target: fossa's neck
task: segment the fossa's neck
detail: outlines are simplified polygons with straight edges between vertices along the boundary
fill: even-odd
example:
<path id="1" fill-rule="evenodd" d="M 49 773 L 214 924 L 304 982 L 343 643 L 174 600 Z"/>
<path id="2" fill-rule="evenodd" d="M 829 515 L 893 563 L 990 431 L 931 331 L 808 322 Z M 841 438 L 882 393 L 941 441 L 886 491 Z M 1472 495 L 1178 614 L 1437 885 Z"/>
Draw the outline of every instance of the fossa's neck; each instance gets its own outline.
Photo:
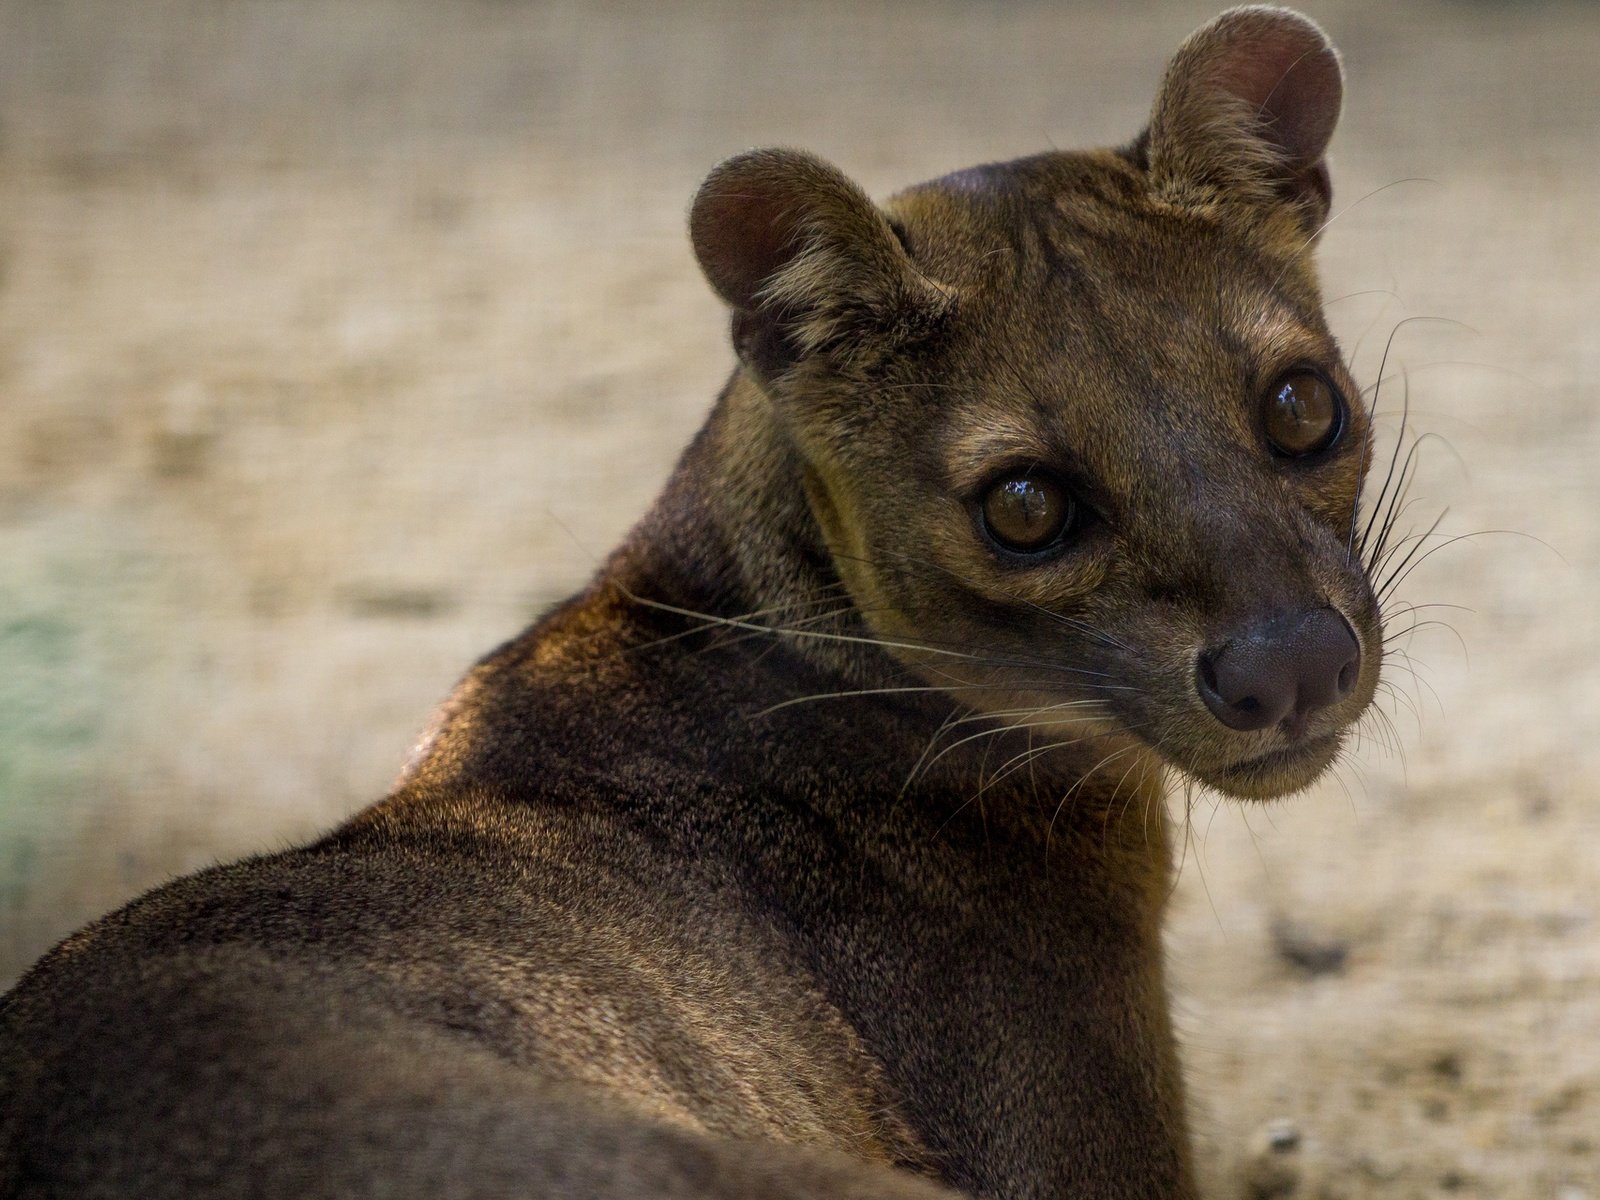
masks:
<path id="1" fill-rule="evenodd" d="M 841 579 L 806 494 L 806 465 L 758 383 L 742 369 L 729 381 L 709 421 L 685 453 L 660 498 L 607 568 L 614 580 L 646 601 L 670 604 L 703 613 L 706 618 L 782 631 L 785 647 L 809 665 L 838 677 L 842 686 L 883 687 L 906 680 L 906 671 L 873 637 Z"/>

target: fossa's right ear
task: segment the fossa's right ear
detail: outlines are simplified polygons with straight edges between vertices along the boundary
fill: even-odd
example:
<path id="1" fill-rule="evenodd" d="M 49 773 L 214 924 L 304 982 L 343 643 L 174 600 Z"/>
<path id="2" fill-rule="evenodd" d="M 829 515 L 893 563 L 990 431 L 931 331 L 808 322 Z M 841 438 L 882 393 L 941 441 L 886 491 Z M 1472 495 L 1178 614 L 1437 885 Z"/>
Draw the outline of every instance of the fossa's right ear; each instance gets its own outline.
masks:
<path id="1" fill-rule="evenodd" d="M 1321 29 L 1307 17 L 1287 9 L 1253 6 L 1228 10 L 1189 37 L 1175 54 L 1163 77 L 1145 139 L 1152 180 L 1158 191 L 1181 203 L 1195 203 L 1221 194 L 1264 201 L 1286 201 L 1301 207 L 1308 227 L 1316 230 L 1326 218 L 1332 194 L 1324 155 L 1340 115 L 1343 87 L 1339 55 Z"/>
<path id="2" fill-rule="evenodd" d="M 884 349 L 946 300 L 943 291 L 919 274 L 885 216 L 851 180 L 826 162 L 797 150 L 767 149 L 741 154 L 717 166 L 699 189 L 690 213 L 690 240 L 712 288 L 733 308 L 733 340 L 743 362 L 768 378 L 808 355 L 822 352 L 844 360 L 869 348 Z"/>

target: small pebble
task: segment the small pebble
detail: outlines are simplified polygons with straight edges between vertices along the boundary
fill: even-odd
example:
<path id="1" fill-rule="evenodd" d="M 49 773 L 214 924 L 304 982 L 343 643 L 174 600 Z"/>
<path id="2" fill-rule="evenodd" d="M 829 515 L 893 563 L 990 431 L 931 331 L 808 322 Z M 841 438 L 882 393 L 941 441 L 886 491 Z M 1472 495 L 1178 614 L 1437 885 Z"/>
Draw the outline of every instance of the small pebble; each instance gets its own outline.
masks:
<path id="1" fill-rule="evenodd" d="M 1280 1119 L 1270 1122 L 1265 1128 L 1266 1146 L 1275 1153 L 1288 1153 L 1300 1148 L 1301 1136 L 1297 1127 L 1288 1119 Z"/>
<path id="2" fill-rule="evenodd" d="M 1310 929 L 1286 917 L 1279 917 L 1273 921 L 1270 932 L 1274 950 L 1280 958 L 1312 976 L 1341 973 L 1348 957 L 1348 946 L 1342 941 Z"/>
<path id="3" fill-rule="evenodd" d="M 1301 1133 L 1293 1123 L 1286 1119 L 1277 1119 L 1267 1123 L 1250 1139 L 1249 1154 L 1242 1173 L 1245 1197 L 1249 1200 L 1286 1200 L 1298 1191 L 1302 1173 L 1298 1154 L 1302 1141 Z"/>

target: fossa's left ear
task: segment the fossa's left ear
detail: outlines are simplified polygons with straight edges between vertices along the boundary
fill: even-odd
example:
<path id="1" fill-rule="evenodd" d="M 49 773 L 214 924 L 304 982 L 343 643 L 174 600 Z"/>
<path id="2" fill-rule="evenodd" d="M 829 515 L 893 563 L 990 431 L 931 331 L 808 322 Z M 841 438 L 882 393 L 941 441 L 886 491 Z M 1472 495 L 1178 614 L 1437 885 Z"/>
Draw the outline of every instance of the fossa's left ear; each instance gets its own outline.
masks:
<path id="1" fill-rule="evenodd" d="M 1189 37 L 1167 65 L 1144 141 L 1153 182 L 1157 190 L 1179 203 L 1204 202 L 1220 194 L 1263 202 L 1288 202 L 1301 209 L 1308 229 L 1315 231 L 1327 217 L 1332 193 L 1325 155 L 1341 111 L 1343 86 L 1339 55 L 1320 28 L 1307 17 L 1287 9 L 1253 6 L 1228 10 Z"/>

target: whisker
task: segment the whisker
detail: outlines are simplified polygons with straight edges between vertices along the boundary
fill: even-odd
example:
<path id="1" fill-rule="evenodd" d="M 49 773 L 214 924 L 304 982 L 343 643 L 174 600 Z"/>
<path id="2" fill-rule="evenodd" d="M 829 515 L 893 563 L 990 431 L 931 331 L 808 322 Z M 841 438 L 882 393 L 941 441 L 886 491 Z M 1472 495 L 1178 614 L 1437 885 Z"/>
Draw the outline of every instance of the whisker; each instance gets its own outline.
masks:
<path id="1" fill-rule="evenodd" d="M 1402 419 L 1380 494 L 1372 509 L 1374 515 L 1383 510 L 1385 498 L 1388 493 L 1403 442 L 1406 424 L 1409 418 L 1409 390 L 1405 389 L 1402 395 Z M 1380 363 L 1378 383 L 1374 384 L 1374 410 L 1377 404 L 1378 391 L 1383 381 L 1383 375 L 1395 338 L 1406 322 L 1402 321 L 1391 330 Z M 1371 518 L 1363 530 L 1360 543 L 1360 551 L 1364 557 L 1367 542 L 1372 526 Z"/>
<path id="2" fill-rule="evenodd" d="M 1048 862 L 1053 840 L 1053 832 L 1055 824 L 1064 808 L 1071 799 L 1101 768 L 1125 754 L 1140 748 L 1131 744 L 1104 757 L 1082 774 L 1061 798 L 1056 807 L 1046 828 L 1045 847 L 1046 861 Z M 1109 821 L 1109 806 L 1106 820 Z"/>
<path id="3" fill-rule="evenodd" d="M 1404 706 L 1418 725 L 1418 732 L 1421 733 L 1421 724 L 1420 711 L 1413 699 L 1388 681 L 1382 681 L 1379 685 L 1379 689 L 1392 698 L 1398 704 Z"/>
<path id="4" fill-rule="evenodd" d="M 981 780 L 977 791 L 968 799 L 968 803 L 976 802 L 986 793 L 1012 775 L 1024 769 L 1031 769 L 1037 759 L 1055 751 L 1081 743 L 1086 738 L 1079 738 L 1062 741 L 1053 741 L 1037 747 L 1031 745 L 1006 761 L 997 772 L 986 780 Z M 1032 726 L 1025 726 L 1029 733 L 1031 743 Z M 962 810 L 958 809 L 951 819 Z"/>
<path id="5" fill-rule="evenodd" d="M 962 738 L 920 761 L 901 789 L 901 795 L 943 759 L 961 747 L 975 741 L 1015 731 L 1083 722 L 1098 719 L 1097 714 L 1086 717 L 1074 718 L 1056 717 L 1039 721 L 1005 721 Z M 952 728 L 968 719 L 963 717 L 961 721 L 948 722 L 945 728 Z M 1025 715 L 1038 713 L 1046 710 L 1030 709 L 1020 711 Z M 972 714 L 972 718 L 981 719 L 988 714 Z M 1070 702 L 1070 704 L 1090 704 L 1094 702 Z M 1048 708 L 1061 708 L 1069 705 L 1055 705 Z"/>
<path id="6" fill-rule="evenodd" d="M 703 618 L 700 625 L 627 647 L 633 651 L 644 650 L 671 643 L 705 631 L 727 619 L 709 614 L 693 614 Z M 751 621 L 775 613 L 783 612 L 798 606 L 806 606 L 825 602 L 827 597 L 814 600 L 791 600 L 775 605 L 735 615 L 734 620 Z M 800 595 L 839 590 L 845 587 L 841 581 L 808 590 Z M 632 600 L 636 599 L 619 583 L 618 588 Z M 847 604 L 838 610 L 842 613 L 850 610 Z"/>
<path id="7" fill-rule="evenodd" d="M 1392 188 L 1409 183 L 1437 183 L 1438 181 L 1425 177 L 1403 177 L 1377 187 L 1333 212 L 1297 246 L 1290 257 L 1273 281 L 1271 286 L 1275 288 L 1302 253 L 1315 242 L 1322 232 L 1343 215 L 1366 201 Z"/>
<path id="8" fill-rule="evenodd" d="M 620 583 L 615 583 L 616 587 L 633 602 L 652 609 L 707 622 L 708 626 L 720 625 L 765 634 L 786 634 L 798 637 L 809 637 L 821 640 L 923 652 L 969 661 L 988 662 L 986 656 L 924 644 L 820 631 L 787 629 L 762 625 L 734 617 L 718 616 L 639 596 Z"/>
<path id="9" fill-rule="evenodd" d="M 1428 550 L 1403 574 L 1393 575 L 1380 594 L 1385 596 L 1396 587 L 1414 570 L 1434 554 L 1456 543 L 1490 535 L 1502 535 L 1532 537 L 1519 531 L 1502 529 L 1486 529 L 1448 536 L 1446 540 Z"/>
<path id="10" fill-rule="evenodd" d="M 1077 630 L 1119 650 L 1132 654 L 1133 649 L 1113 636 L 1086 623 L 1048 608 L 1006 589 L 1005 594 L 1014 601 L 1056 622 Z M 885 551 L 895 557 L 914 565 L 933 569 L 953 578 L 959 583 L 965 582 L 959 574 L 945 565 L 924 557 L 903 552 Z M 870 565 L 875 565 L 871 560 L 861 556 L 842 556 Z"/>
<path id="11" fill-rule="evenodd" d="M 832 699 L 853 698 L 869 696 L 936 692 L 950 695 L 954 688 L 936 684 L 925 684 L 852 689 L 824 692 L 789 698 L 752 713 L 752 717 L 762 717 L 787 708 L 810 702 Z M 962 683 L 957 685 L 961 690 L 980 691 L 1014 691 L 1023 686 L 1050 686 L 1050 680 L 1025 680 L 1015 682 L 1007 681 L 984 684 Z M 1036 711 L 1031 709 L 1001 710 L 992 713 L 976 712 L 961 720 L 980 718 L 985 715 L 998 716 L 1010 711 L 1025 713 Z M 1099 703 L 1093 700 L 1083 700 L 1084 704 Z"/>
<path id="12" fill-rule="evenodd" d="M 1439 526 L 1448 514 L 1448 508 L 1441 511 L 1427 530 L 1411 539 L 1411 544 L 1396 566 L 1390 570 L 1385 563 L 1386 574 L 1374 585 L 1374 592 L 1380 602 L 1387 597 L 1394 584 L 1397 574 L 1405 570 L 1407 566 L 1424 546 L 1428 538 L 1434 536 Z"/>

